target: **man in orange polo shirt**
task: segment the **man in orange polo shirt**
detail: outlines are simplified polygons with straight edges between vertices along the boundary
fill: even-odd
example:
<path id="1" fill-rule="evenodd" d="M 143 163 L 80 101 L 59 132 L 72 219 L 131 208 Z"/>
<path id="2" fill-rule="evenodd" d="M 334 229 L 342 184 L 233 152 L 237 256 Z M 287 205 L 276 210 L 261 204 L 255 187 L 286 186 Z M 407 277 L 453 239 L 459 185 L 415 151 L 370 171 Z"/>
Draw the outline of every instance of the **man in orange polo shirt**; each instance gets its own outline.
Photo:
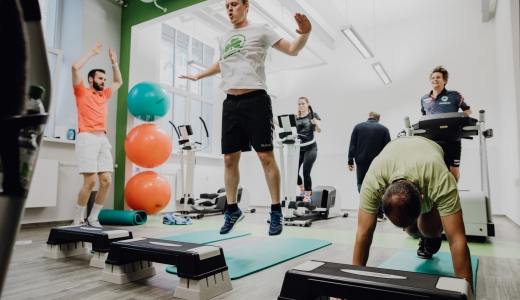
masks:
<path id="1" fill-rule="evenodd" d="M 89 59 L 102 52 L 102 42 L 97 42 L 91 50 L 72 65 L 72 74 L 74 94 L 75 95 L 78 114 L 78 133 L 76 139 L 76 153 L 79 172 L 84 178 L 83 186 L 79 191 L 75 217 L 72 225 L 89 225 L 99 227 L 98 215 L 103 205 L 111 183 L 111 173 L 113 173 L 113 160 L 110 150 L 112 148 L 106 136 L 107 103 L 113 92 L 118 90 L 123 83 L 117 60 L 117 56 L 113 48 L 109 47 L 109 57 L 111 61 L 114 75 L 113 84 L 105 90 L 106 75 L 104 70 L 100 69 L 91 70 L 88 74 L 88 88 L 84 85 L 81 69 Z M 96 183 L 97 175 L 99 179 L 99 187 L 91 213 L 85 221 L 84 217 L 85 209 L 89 197 Z"/>

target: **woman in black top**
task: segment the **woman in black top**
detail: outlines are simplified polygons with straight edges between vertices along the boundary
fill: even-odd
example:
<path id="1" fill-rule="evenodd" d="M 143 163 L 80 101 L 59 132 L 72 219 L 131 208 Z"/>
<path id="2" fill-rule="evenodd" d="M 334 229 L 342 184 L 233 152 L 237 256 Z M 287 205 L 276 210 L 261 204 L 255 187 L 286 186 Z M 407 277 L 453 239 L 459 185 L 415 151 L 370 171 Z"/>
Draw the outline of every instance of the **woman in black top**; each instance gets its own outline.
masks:
<path id="1" fill-rule="evenodd" d="M 307 202 L 312 202 L 311 198 L 312 188 L 312 180 L 310 175 L 313 165 L 316 160 L 318 147 L 316 142 L 301 148 L 300 149 L 298 171 L 298 179 L 297 183 L 300 188 L 300 195 L 305 196 L 304 201 Z M 305 97 L 300 97 L 298 100 L 297 127 L 298 138 L 301 139 L 301 143 L 305 143 L 314 139 L 314 131 L 320 133 L 322 129 L 320 124 L 321 119 L 316 112 L 311 113 L 309 108 L 310 104 L 308 99 Z M 303 164 L 303 178 L 299 175 L 302 164 Z"/>

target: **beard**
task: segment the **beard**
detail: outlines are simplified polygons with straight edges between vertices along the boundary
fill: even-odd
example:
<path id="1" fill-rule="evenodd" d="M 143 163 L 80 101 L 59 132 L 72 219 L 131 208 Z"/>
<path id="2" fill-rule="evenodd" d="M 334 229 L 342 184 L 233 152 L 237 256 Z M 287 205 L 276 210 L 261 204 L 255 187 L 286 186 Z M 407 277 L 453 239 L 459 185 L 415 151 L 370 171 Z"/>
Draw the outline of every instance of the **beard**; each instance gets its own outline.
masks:
<path id="1" fill-rule="evenodd" d="M 104 89 L 104 83 L 102 84 L 101 85 L 94 81 L 93 84 L 93 88 L 97 91 L 103 91 Z"/>

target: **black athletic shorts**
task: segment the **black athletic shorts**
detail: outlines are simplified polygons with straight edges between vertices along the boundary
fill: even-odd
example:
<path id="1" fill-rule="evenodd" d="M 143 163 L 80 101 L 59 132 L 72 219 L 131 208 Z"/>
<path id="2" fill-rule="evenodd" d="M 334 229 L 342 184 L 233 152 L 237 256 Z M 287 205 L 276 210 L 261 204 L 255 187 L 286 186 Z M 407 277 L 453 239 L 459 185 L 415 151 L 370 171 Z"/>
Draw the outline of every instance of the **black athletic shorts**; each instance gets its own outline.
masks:
<path id="1" fill-rule="evenodd" d="M 273 117 L 271 101 L 270 97 L 265 90 L 259 90 L 236 96 L 228 94 L 223 103 L 222 122 L 222 137 L 221 139 L 222 153 L 227 154 L 239 151 L 250 151 L 252 146 L 256 152 L 273 151 L 273 134 L 274 126 L 272 121 Z"/>
<path id="2" fill-rule="evenodd" d="M 459 140 L 457 141 L 436 141 L 442 148 L 444 152 L 444 160 L 449 170 L 450 166 L 456 167 L 460 167 L 461 152 L 461 141 Z"/>

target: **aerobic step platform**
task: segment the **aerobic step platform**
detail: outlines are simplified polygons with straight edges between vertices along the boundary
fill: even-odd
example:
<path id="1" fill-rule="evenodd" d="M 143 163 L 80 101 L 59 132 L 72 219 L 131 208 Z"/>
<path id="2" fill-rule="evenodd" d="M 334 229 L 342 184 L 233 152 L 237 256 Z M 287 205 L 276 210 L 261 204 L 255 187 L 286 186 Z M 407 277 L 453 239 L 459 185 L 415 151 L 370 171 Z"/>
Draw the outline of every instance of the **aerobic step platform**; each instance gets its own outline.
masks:
<path id="1" fill-rule="evenodd" d="M 174 296 L 183 299 L 209 299 L 232 289 L 232 286 L 222 248 L 218 246 L 179 242 L 145 238 L 136 238 L 112 243 L 101 280 L 117 284 L 122 284 L 155 275 L 155 268 L 151 262 L 176 265 L 180 282 L 175 291 Z"/>
<path id="2" fill-rule="evenodd" d="M 85 243 L 91 243 L 93 252 L 95 250 L 94 256 L 90 262 L 90 266 L 101 268 L 105 268 L 105 259 L 112 242 L 133 238 L 132 233 L 126 230 L 121 230 L 104 227 L 70 226 L 64 226 L 62 227 L 55 227 L 51 229 L 44 254 L 44 257 L 55 259 L 80 255 L 90 253 Z"/>
<path id="3" fill-rule="evenodd" d="M 378 299 L 392 300 L 433 299 L 439 300 L 452 299 L 465 299 L 470 300 L 474 299 L 469 283 L 464 279 L 403 271 L 383 269 L 317 261 L 311 260 L 292 269 L 286 273 L 278 300 L 313 300 L 319 297 L 336 297 L 349 300 Z"/>

